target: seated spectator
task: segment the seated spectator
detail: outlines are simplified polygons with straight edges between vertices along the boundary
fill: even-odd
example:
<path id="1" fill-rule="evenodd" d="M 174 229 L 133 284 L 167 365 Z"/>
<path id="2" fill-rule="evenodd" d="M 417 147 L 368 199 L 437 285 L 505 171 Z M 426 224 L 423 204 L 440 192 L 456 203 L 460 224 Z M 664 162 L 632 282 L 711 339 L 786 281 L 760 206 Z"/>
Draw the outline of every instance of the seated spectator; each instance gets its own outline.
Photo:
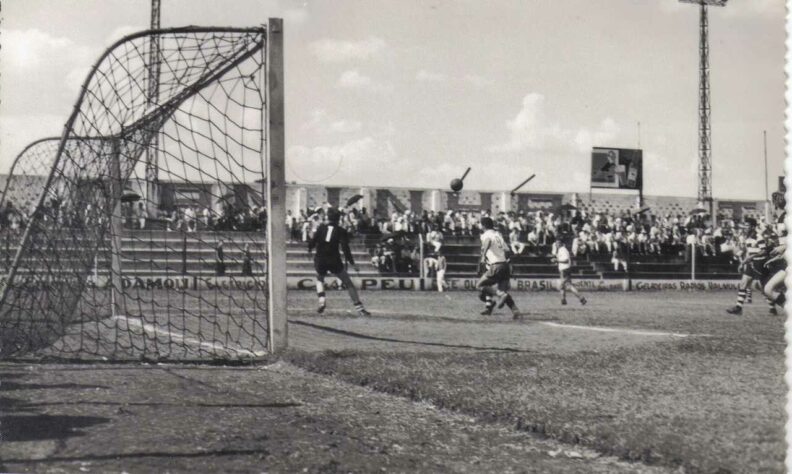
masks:
<path id="1" fill-rule="evenodd" d="M 511 250 L 514 255 L 521 255 L 524 251 L 527 245 L 521 241 L 521 233 L 518 227 L 513 227 L 509 236 L 510 246 Z"/>

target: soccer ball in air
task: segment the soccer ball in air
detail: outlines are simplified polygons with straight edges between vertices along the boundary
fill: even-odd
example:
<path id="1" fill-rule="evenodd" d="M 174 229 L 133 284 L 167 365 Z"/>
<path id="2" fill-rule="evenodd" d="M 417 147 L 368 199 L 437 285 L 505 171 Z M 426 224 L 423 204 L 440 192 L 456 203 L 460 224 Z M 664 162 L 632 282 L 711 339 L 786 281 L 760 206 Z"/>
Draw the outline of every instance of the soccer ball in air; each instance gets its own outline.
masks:
<path id="1" fill-rule="evenodd" d="M 453 179 L 450 184 L 451 189 L 455 192 L 458 192 L 462 190 L 463 186 L 463 182 L 462 180 L 457 178 L 458 179 Z"/>

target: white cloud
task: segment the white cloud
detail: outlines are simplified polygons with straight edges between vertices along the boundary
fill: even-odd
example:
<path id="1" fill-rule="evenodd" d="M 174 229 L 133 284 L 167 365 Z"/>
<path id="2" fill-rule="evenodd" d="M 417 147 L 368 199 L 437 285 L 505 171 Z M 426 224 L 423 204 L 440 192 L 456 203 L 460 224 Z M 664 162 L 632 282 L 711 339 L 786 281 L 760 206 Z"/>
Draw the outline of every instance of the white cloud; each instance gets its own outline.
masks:
<path id="1" fill-rule="evenodd" d="M 747 16 L 763 16 L 780 18 L 784 16 L 785 12 L 785 7 L 784 2 L 777 0 L 742 0 L 728 3 L 724 10 L 724 15 L 729 16 L 743 18 Z"/>
<path id="2" fill-rule="evenodd" d="M 489 147 L 489 151 L 500 153 L 515 153 L 525 151 L 533 151 L 566 155 L 583 153 L 590 151 L 592 146 L 600 146 L 612 143 L 620 133 L 620 126 L 611 118 L 606 118 L 594 129 L 584 128 L 571 128 L 550 120 L 547 116 L 545 108 L 545 98 L 542 94 L 530 93 L 523 98 L 522 107 L 515 118 L 507 121 L 506 126 L 509 133 L 509 138 L 507 142 Z"/>
<path id="3" fill-rule="evenodd" d="M 350 133 L 362 130 L 362 123 L 356 120 L 340 119 L 330 120 L 328 112 L 323 109 L 315 109 L 311 111 L 309 120 L 302 125 L 302 129 L 308 131 L 313 131 L 319 133 Z"/>
<path id="4" fill-rule="evenodd" d="M 359 131 L 362 129 L 362 123 L 358 121 L 350 120 L 339 120 L 331 123 L 330 122 L 329 129 L 331 132 L 340 133 L 351 133 Z"/>
<path id="5" fill-rule="evenodd" d="M 416 74 L 416 80 L 420 82 L 444 82 L 448 79 L 446 75 L 441 73 L 432 72 L 422 69 Z"/>
<path id="6" fill-rule="evenodd" d="M 15 157 L 28 145 L 36 140 L 50 136 L 61 136 L 66 117 L 55 115 L 41 114 L 43 115 L 34 114 L 32 115 L 0 115 L 0 172 L 7 173 Z"/>
<path id="7" fill-rule="evenodd" d="M 54 60 L 58 59 L 81 63 L 90 62 L 93 55 L 93 49 L 74 43 L 70 38 L 56 37 L 37 29 L 29 29 L 27 30 L 0 30 L 3 44 L 1 56 L 4 74 L 13 73 L 14 70 L 31 71 Z"/>
<path id="8" fill-rule="evenodd" d="M 295 8 L 291 9 L 288 9 L 283 12 L 282 16 L 287 25 L 292 26 L 290 25 L 301 24 L 307 20 L 308 14 L 305 8 Z"/>
<path id="9" fill-rule="evenodd" d="M 475 87 L 482 88 L 490 86 L 494 84 L 494 80 L 481 76 L 472 74 L 468 74 L 463 77 L 464 81 L 474 86 Z"/>
<path id="10" fill-rule="evenodd" d="M 306 130 L 315 130 L 321 127 L 325 121 L 327 116 L 327 111 L 323 109 L 314 109 L 310 112 L 310 116 L 309 120 L 302 125 L 302 128 Z"/>
<path id="11" fill-rule="evenodd" d="M 356 70 L 351 70 L 343 73 L 339 79 L 338 84 L 340 87 L 351 88 L 366 88 L 371 86 L 373 82 L 370 77 L 361 74 Z"/>
<path id="12" fill-rule="evenodd" d="M 372 36 L 364 40 L 358 41 L 350 41 L 331 39 L 324 39 L 313 42 L 310 46 L 311 51 L 316 55 L 319 60 L 325 62 L 340 62 L 366 60 L 379 56 L 385 51 L 386 45 L 385 41 L 380 38 Z"/>
<path id="13" fill-rule="evenodd" d="M 78 85 L 82 82 L 88 69 L 97 58 L 100 46 L 95 48 L 82 45 L 64 37 L 57 37 L 36 29 L 18 30 L 11 29 L 0 31 L 1 46 L 0 51 L 0 90 L 2 94 L 3 114 L 18 115 L 69 114 L 77 97 Z"/>
<path id="14" fill-rule="evenodd" d="M 148 29 L 148 26 L 142 26 L 125 25 L 115 28 L 105 39 L 105 46 L 109 46 L 126 36 L 130 35 L 134 33 Z"/>
<path id="15" fill-rule="evenodd" d="M 594 146 L 608 146 L 619 134 L 621 129 L 618 125 L 612 118 L 608 117 L 602 121 L 598 128 L 593 130 L 585 129 L 579 129 L 575 137 L 575 141 L 578 151 L 583 152 L 589 152 Z"/>
<path id="16" fill-rule="evenodd" d="M 370 77 L 362 74 L 356 70 L 351 70 L 343 72 L 339 79 L 336 86 L 349 89 L 362 89 L 377 92 L 385 92 L 389 91 L 393 88 L 386 84 L 379 83 L 375 81 Z"/>
<path id="17" fill-rule="evenodd" d="M 397 158 L 397 154 L 391 142 L 387 140 L 379 140 L 369 135 L 337 145 L 325 145 L 312 147 L 300 146 L 292 146 L 287 151 L 287 180 L 296 180 L 300 182 L 315 182 L 320 181 L 326 184 L 343 184 L 364 183 L 369 186 L 384 185 L 393 185 L 393 167 L 403 167 L 406 163 Z"/>
<path id="18" fill-rule="evenodd" d="M 545 96 L 537 93 L 529 93 L 523 98 L 521 108 L 514 118 L 506 121 L 505 127 L 508 133 L 508 138 L 505 142 L 488 147 L 486 151 L 497 156 L 488 167 L 489 176 L 529 176 L 532 172 L 538 175 L 533 185 L 535 189 L 559 191 L 584 190 L 588 185 L 591 147 L 596 146 L 613 146 L 619 141 L 621 130 L 619 124 L 611 118 L 605 118 L 595 127 L 576 126 L 557 121 L 548 116 Z"/>

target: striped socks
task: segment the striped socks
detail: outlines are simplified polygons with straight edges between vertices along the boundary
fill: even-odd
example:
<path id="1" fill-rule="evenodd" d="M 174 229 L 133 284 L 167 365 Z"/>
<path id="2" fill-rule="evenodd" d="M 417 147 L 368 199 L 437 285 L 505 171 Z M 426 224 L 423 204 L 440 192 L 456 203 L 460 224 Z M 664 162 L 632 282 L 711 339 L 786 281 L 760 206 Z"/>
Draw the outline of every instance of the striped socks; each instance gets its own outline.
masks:
<path id="1" fill-rule="evenodd" d="M 746 297 L 746 290 L 744 289 L 740 289 L 739 291 L 738 289 L 737 305 L 738 307 L 742 307 L 745 301 Z"/>

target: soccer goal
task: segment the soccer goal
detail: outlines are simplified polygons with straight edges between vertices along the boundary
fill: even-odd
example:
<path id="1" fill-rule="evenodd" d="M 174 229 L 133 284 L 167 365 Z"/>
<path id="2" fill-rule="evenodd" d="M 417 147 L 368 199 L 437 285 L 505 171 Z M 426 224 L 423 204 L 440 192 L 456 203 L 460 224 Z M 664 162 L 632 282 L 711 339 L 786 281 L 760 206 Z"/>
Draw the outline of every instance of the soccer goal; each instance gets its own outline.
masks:
<path id="1" fill-rule="evenodd" d="M 27 148 L 15 163 L 0 197 L 3 209 L 19 214 L 20 228 L 2 228 L 8 263 L 0 288 L 0 355 L 4 358 L 48 357 L 78 359 L 145 360 L 204 360 L 255 359 L 286 347 L 284 126 L 282 21 L 272 18 L 267 25 L 257 28 L 190 27 L 147 31 L 127 36 L 109 48 L 93 66 L 60 139 L 38 141 Z"/>

